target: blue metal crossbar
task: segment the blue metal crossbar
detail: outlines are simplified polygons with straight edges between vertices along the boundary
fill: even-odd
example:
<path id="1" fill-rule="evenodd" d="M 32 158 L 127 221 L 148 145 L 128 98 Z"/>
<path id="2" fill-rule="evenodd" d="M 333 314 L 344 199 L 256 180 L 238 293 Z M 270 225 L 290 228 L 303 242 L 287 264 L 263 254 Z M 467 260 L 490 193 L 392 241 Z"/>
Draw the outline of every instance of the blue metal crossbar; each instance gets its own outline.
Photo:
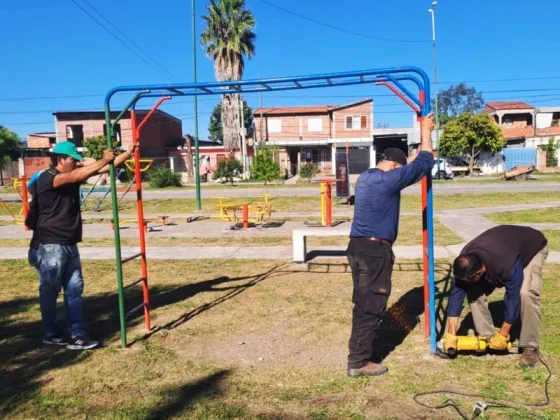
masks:
<path id="1" fill-rule="evenodd" d="M 122 86 L 111 89 L 106 95 L 105 104 L 109 105 L 113 95 L 118 92 L 130 92 L 149 91 L 150 95 L 145 97 L 168 95 L 173 96 L 199 96 L 279 91 L 355 85 L 360 84 L 373 84 L 379 81 L 386 80 L 397 81 L 402 80 L 416 81 L 414 75 L 419 77 L 417 85 L 423 90 L 426 98 L 430 98 L 430 91 L 429 78 L 424 71 L 416 67 L 400 67 L 396 68 L 377 69 L 293 77 L 249 80 L 245 81 L 214 82 L 177 84 L 160 84 L 136 86 Z M 418 97 L 409 92 L 402 92 L 414 102 L 418 102 Z M 427 103 L 421 107 L 424 116 L 428 114 L 431 106 Z M 403 80 L 402 76 L 406 76 Z"/>
<path id="2" fill-rule="evenodd" d="M 108 92 L 105 97 L 105 105 L 106 119 L 110 122 L 110 103 L 114 94 L 121 92 L 128 92 L 137 94 L 120 115 L 133 107 L 140 98 L 152 98 L 166 96 L 200 96 L 281 91 L 344 86 L 364 84 L 374 84 L 378 82 L 390 82 L 401 91 L 403 95 L 419 106 L 420 112 L 420 117 L 425 117 L 431 112 L 430 97 L 430 83 L 427 75 L 421 68 L 410 66 L 406 67 L 387 68 L 292 77 L 238 81 L 196 83 L 174 84 L 135 85 L 115 87 Z M 428 174 L 427 201 L 426 211 L 428 238 L 427 254 L 428 260 L 428 274 L 430 321 L 430 349 L 433 354 L 436 350 L 435 294 L 433 226 L 433 204 L 431 176 Z M 115 228 L 115 238 L 117 261 L 120 261 L 121 252 L 119 231 Z M 418 97 L 400 82 L 413 82 L 418 89 Z M 111 177 L 112 195 L 117 194 L 112 167 Z M 117 263 L 117 277 L 122 279 L 122 266 Z M 114 213 L 114 225 L 118 227 L 118 214 Z"/>

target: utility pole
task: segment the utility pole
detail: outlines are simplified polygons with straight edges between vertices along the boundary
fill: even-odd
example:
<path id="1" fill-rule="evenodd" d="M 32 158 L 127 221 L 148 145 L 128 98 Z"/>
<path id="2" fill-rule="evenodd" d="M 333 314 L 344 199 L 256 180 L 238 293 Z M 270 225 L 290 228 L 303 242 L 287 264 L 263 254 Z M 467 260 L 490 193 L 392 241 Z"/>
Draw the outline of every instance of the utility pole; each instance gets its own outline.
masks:
<path id="1" fill-rule="evenodd" d="M 238 95 L 240 115 L 240 122 L 241 128 L 240 126 L 241 142 L 241 148 L 243 168 L 243 176 L 245 180 L 247 178 L 248 162 L 247 150 L 246 137 L 246 133 L 244 123 L 244 101 L 241 97 L 241 95 Z"/>
<path id="2" fill-rule="evenodd" d="M 438 87 L 437 70 L 436 38 L 435 10 L 437 5 L 437 1 L 434 1 L 431 8 L 428 10 L 432 17 L 432 35 L 433 65 L 434 71 L 435 111 L 436 135 L 437 157 L 437 171 L 438 177 L 440 170 L 440 156 L 439 133 L 439 108 L 438 99 L 439 91 Z"/>
<path id="3" fill-rule="evenodd" d="M 196 210 L 201 210 L 200 172 L 199 159 L 199 143 L 198 120 L 198 106 L 197 95 L 193 95 L 194 103 L 194 135 L 195 149 L 194 164 L 196 199 Z M 195 5 L 195 0 L 191 0 L 192 4 L 192 38 L 193 60 L 193 78 L 195 84 L 197 81 L 196 40 L 196 28 Z"/>

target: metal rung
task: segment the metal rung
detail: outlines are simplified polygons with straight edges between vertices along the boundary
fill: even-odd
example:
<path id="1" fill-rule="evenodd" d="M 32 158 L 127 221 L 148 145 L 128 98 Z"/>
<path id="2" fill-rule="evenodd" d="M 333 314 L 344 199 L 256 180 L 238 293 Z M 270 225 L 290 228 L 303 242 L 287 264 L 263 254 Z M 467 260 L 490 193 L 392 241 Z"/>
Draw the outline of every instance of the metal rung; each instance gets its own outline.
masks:
<path id="1" fill-rule="evenodd" d="M 293 83 L 299 88 L 303 87 L 302 86 L 299 82 L 295 81 Z"/>
<path id="2" fill-rule="evenodd" d="M 137 254 L 136 254 L 127 258 L 121 260 L 121 264 L 124 264 L 141 256 L 143 256 L 143 253 L 139 253 Z"/>
<path id="3" fill-rule="evenodd" d="M 333 82 L 330 80 L 332 79 L 326 78 L 327 83 L 331 86 L 333 85 Z"/>
<path id="4" fill-rule="evenodd" d="M 144 308 L 145 304 L 146 303 L 142 303 L 125 314 L 125 318 L 128 318 L 133 314 L 143 308 Z"/>
<path id="5" fill-rule="evenodd" d="M 147 280 L 145 277 L 142 277 L 132 283 L 125 286 L 123 290 L 125 290 L 133 286 L 139 284 L 137 283 L 143 282 Z"/>

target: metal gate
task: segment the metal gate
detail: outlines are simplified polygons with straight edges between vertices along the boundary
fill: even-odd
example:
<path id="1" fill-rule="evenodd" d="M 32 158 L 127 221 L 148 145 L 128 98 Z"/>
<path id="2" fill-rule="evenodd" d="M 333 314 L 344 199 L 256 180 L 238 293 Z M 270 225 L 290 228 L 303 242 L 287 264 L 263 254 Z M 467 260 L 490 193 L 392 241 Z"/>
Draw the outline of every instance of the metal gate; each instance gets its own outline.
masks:
<path id="1" fill-rule="evenodd" d="M 514 167 L 518 165 L 537 165 L 537 148 L 507 148 L 503 150 L 503 154 L 505 166 L 505 170 L 508 171 Z"/>
<path id="2" fill-rule="evenodd" d="M 348 151 L 349 151 L 348 161 L 349 169 L 349 174 L 360 174 L 366 171 L 370 168 L 370 150 L 369 146 L 363 146 L 359 147 L 350 147 Z M 347 150 L 344 148 L 337 148 L 337 152 L 342 153 Z"/>

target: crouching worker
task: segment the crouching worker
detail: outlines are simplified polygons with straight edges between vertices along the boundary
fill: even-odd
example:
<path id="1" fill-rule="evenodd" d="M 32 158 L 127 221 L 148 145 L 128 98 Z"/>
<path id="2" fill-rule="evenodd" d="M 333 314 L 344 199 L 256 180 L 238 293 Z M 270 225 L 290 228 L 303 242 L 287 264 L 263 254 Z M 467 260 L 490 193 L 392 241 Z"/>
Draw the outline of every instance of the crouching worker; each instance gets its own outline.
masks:
<path id="1" fill-rule="evenodd" d="M 542 269 L 548 254 L 547 239 L 541 232 L 528 227 L 504 225 L 487 230 L 467 244 L 453 264 L 454 280 L 447 311 L 448 321 L 443 346 L 445 351 L 456 346 L 459 315 L 462 311 L 465 296 L 469 302 L 476 332 L 489 340 L 489 348 L 498 351 L 507 350 L 510 332 L 513 325 L 521 315 L 521 329 L 519 347 L 523 350 L 520 362 L 520 367 L 534 367 L 538 362 L 539 339 L 541 324 L 541 305 L 540 298 L 542 287 Z M 488 296 L 497 288 L 505 288 L 504 300 L 505 310 L 504 321 L 500 329 L 496 332 L 491 314 L 488 307 Z"/>
<path id="2" fill-rule="evenodd" d="M 109 164 L 114 161 L 114 165 L 119 165 L 131 157 L 134 151 L 134 145 L 116 158 L 112 150 L 105 150 L 101 159 L 87 166 L 79 166 L 83 159 L 72 142 L 67 141 L 56 144 L 53 150 L 51 166 L 41 173 L 30 191 L 33 197 L 26 223 L 33 233 L 29 251 L 29 262 L 37 271 L 39 279 L 39 298 L 44 334 L 43 343 L 49 345 L 64 346 L 72 350 L 94 349 L 100 343 L 88 339 L 84 326 L 82 303 L 83 281 L 80 257 L 77 245 L 82 239 L 82 221 L 80 207 L 80 184 L 86 181 L 89 177 L 109 171 Z M 57 300 L 60 290 L 64 290 L 64 301 L 69 341 L 58 326 L 56 318 Z"/>

